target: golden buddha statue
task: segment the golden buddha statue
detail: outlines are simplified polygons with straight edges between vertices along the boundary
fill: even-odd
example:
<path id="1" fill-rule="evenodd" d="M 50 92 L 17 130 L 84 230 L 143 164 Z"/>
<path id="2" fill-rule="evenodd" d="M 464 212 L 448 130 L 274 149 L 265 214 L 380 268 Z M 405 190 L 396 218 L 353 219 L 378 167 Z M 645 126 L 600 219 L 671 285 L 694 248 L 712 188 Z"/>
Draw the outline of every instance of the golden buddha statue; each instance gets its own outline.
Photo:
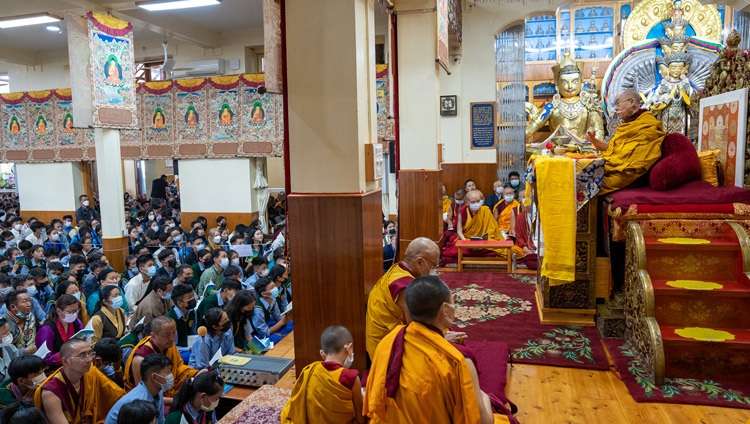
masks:
<path id="1" fill-rule="evenodd" d="M 525 107 L 528 117 L 525 134 L 527 138 L 534 134 L 548 121 L 552 130 L 561 125 L 580 139 L 585 139 L 586 131 L 593 131 L 598 139 L 604 139 L 604 127 L 601 108 L 596 90 L 582 91 L 584 81 L 581 70 L 583 66 L 570 58 L 570 54 L 566 52 L 563 59 L 559 64 L 552 67 L 558 92 L 553 98 L 552 102 L 545 104 L 543 108 L 539 109 L 531 103 L 527 102 Z"/>

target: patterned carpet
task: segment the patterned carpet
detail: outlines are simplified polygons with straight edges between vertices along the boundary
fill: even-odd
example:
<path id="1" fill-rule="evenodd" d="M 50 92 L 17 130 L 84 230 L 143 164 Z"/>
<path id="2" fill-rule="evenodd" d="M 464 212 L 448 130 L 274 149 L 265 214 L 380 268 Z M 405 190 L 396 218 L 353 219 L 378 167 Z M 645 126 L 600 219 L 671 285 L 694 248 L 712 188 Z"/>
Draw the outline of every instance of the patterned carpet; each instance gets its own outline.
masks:
<path id="1" fill-rule="evenodd" d="M 535 275 L 527 275 L 492 273 L 468 273 L 446 272 L 439 276 L 454 290 L 454 303 L 458 305 L 455 324 L 453 330 L 466 332 L 470 340 L 504 341 L 508 344 L 513 362 L 599 370 L 607 370 L 609 366 L 596 327 L 562 326 L 543 325 L 539 323 L 535 297 Z"/>
<path id="2" fill-rule="evenodd" d="M 281 411 L 292 394 L 290 390 L 282 389 L 270 385 L 266 385 L 261 387 L 243 401 L 220 420 L 217 424 L 279 424 Z"/>
<path id="3" fill-rule="evenodd" d="M 708 380 L 701 380 L 678 378 L 671 379 L 667 378 L 664 385 L 658 387 L 648 378 L 646 373 L 622 339 L 605 339 L 605 345 L 613 361 L 621 379 L 625 384 L 633 399 L 638 402 L 655 402 L 700 405 L 750 409 L 750 385 Z"/>

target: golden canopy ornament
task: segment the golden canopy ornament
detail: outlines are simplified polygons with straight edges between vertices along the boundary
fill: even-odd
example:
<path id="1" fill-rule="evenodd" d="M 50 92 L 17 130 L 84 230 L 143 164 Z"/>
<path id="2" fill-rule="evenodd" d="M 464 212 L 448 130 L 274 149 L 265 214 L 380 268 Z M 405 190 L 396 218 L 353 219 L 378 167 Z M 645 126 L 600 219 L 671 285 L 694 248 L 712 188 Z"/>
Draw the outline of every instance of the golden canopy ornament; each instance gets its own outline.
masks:
<path id="1" fill-rule="evenodd" d="M 681 17 L 690 22 L 690 26 L 694 29 L 697 37 L 720 43 L 722 39 L 722 25 L 720 15 L 715 5 L 711 4 L 702 5 L 698 0 L 644 0 L 635 7 L 629 16 L 623 30 L 623 37 L 624 49 L 629 48 L 635 44 L 645 40 L 650 31 L 657 25 L 670 18 L 676 10 L 680 10 Z"/>

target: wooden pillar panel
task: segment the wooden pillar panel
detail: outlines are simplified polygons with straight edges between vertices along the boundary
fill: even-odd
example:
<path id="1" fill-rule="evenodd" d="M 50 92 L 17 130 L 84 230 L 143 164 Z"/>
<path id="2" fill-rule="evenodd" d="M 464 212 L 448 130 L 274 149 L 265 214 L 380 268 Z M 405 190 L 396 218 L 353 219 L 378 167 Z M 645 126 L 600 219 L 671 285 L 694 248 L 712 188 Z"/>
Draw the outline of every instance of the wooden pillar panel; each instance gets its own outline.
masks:
<path id="1" fill-rule="evenodd" d="M 107 258 L 110 266 L 120 273 L 124 272 L 126 268 L 125 260 L 129 253 L 128 239 L 125 237 L 119 237 L 115 238 L 102 238 L 102 245 L 103 243 L 102 251 Z"/>
<path id="2" fill-rule="evenodd" d="M 443 171 L 443 182 L 446 187 L 446 193 L 452 197 L 456 189 L 464 187 L 464 182 L 468 179 L 473 179 L 477 187 L 486 197 L 492 195 L 493 184 L 497 179 L 498 164 L 494 163 L 442 163 L 441 167 Z M 507 174 L 502 180 L 507 181 Z"/>
<path id="3" fill-rule="evenodd" d="M 366 294 L 382 274 L 381 191 L 377 190 L 363 194 L 292 194 L 288 196 L 288 237 L 294 281 L 295 362 L 298 370 L 312 362 L 320 360 L 320 335 L 325 328 L 331 325 L 344 325 L 350 330 L 354 338 L 355 360 L 353 369 L 365 369 L 365 318 Z"/>
<path id="4" fill-rule="evenodd" d="M 400 257 L 411 240 L 420 237 L 427 237 L 437 242 L 442 234 L 442 197 L 441 192 L 442 170 L 401 170 L 399 174 L 398 187 L 398 229 Z"/>

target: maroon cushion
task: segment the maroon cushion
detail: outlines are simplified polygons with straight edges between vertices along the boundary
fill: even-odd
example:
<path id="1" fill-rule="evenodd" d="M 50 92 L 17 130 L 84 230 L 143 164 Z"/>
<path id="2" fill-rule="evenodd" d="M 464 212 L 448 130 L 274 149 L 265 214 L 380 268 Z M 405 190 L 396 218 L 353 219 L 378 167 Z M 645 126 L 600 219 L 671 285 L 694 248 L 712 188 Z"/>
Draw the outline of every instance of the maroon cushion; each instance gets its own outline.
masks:
<path id="1" fill-rule="evenodd" d="M 691 141 L 687 137 L 682 134 L 676 133 L 671 133 L 666 136 L 662 144 L 662 154 L 661 158 L 652 168 L 650 174 L 650 187 L 655 190 L 665 191 L 678 187 L 686 183 L 700 179 L 701 173 L 700 161 L 695 148 Z"/>

